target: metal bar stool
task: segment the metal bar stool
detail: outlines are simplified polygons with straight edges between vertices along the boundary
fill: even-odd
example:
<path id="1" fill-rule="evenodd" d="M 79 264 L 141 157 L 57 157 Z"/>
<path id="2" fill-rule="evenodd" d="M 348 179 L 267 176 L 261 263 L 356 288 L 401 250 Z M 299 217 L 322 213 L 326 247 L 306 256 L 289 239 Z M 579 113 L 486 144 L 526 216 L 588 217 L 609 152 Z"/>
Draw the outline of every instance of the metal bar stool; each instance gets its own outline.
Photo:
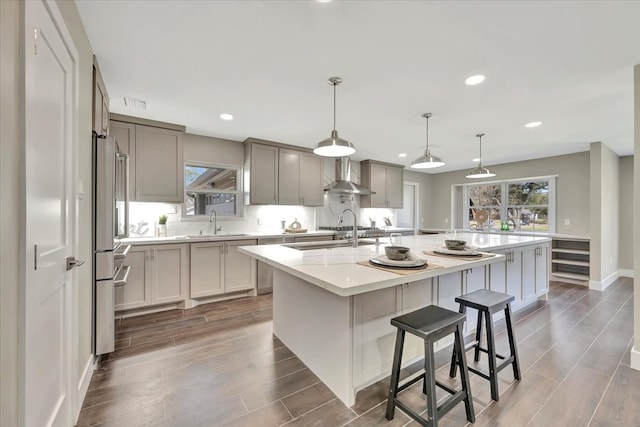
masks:
<path id="1" fill-rule="evenodd" d="M 465 315 L 467 306 L 476 309 L 478 313 L 475 340 L 466 345 L 465 351 L 474 348 L 474 361 L 479 362 L 481 351 L 488 355 L 489 373 L 468 366 L 468 370 L 490 381 L 492 400 L 499 401 L 498 374 L 501 370 L 510 365 L 513 367 L 514 377 L 517 381 L 521 379 L 521 374 L 511 316 L 510 302 L 514 300 L 513 296 L 506 294 L 484 289 L 454 298 L 460 304 L 459 312 Z M 492 314 L 504 310 L 510 349 L 510 356 L 504 356 L 496 353 L 493 327 Z M 451 361 L 450 377 L 456 377 L 456 361 L 458 349 L 454 348 Z M 484 316 L 486 327 L 487 348 L 482 348 L 480 344 L 482 329 L 482 320 Z M 497 358 L 502 361 L 498 366 Z"/>
<path id="2" fill-rule="evenodd" d="M 403 315 L 392 319 L 391 324 L 397 327 L 395 350 L 390 383 L 386 415 L 387 420 L 393 420 L 396 405 L 407 414 L 421 425 L 426 426 L 436 427 L 441 416 L 445 414 L 460 402 L 464 401 L 468 421 L 475 422 L 475 417 L 469 383 L 465 352 L 461 351 L 464 347 L 462 332 L 465 315 L 433 305 Z M 455 334 L 454 347 L 462 355 L 454 361 L 460 366 L 462 390 L 455 390 L 437 381 L 435 377 L 434 342 L 452 333 Z M 404 380 L 403 384 L 399 384 L 404 340 L 406 331 L 424 340 L 425 358 L 424 369 Z M 426 420 L 399 400 L 398 392 L 423 379 L 423 393 L 426 394 L 428 419 Z M 451 394 L 440 406 L 436 406 L 436 385 Z"/>

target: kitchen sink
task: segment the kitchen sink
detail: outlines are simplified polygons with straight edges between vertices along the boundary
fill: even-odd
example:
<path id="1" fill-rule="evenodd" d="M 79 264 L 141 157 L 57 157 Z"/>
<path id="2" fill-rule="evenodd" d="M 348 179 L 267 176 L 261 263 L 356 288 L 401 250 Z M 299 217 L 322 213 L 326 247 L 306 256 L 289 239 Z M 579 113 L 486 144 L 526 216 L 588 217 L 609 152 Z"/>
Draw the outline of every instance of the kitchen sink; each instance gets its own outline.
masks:
<path id="1" fill-rule="evenodd" d="M 283 245 L 283 246 L 294 249 L 303 251 L 307 250 L 320 249 L 343 248 L 347 247 L 351 247 L 353 243 L 349 240 L 334 240 L 330 241 L 310 242 L 287 244 Z M 364 246 L 376 244 L 375 240 L 363 239 L 358 239 L 358 246 Z"/>

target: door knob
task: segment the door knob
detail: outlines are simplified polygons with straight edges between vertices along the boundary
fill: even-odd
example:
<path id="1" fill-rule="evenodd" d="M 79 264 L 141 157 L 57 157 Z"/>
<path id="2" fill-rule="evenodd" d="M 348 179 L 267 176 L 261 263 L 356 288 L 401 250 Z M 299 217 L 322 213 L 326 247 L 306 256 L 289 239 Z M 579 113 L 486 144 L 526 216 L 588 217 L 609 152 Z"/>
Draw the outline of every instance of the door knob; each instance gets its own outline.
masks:
<path id="1" fill-rule="evenodd" d="M 70 270 L 75 267 L 79 267 L 85 263 L 85 261 L 81 260 L 77 260 L 73 257 L 71 256 L 66 258 L 66 271 Z"/>

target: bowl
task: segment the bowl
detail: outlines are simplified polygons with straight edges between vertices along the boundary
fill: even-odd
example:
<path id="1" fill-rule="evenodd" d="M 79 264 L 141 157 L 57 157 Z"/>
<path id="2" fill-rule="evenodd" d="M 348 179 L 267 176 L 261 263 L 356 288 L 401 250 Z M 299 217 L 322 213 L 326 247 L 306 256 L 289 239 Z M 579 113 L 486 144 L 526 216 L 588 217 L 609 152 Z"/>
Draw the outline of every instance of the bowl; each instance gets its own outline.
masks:
<path id="1" fill-rule="evenodd" d="M 388 259 L 393 260 L 405 260 L 408 256 L 410 248 L 401 246 L 385 246 L 385 254 Z"/>
<path id="2" fill-rule="evenodd" d="M 462 240 L 445 240 L 445 244 L 448 250 L 463 250 L 465 249 L 466 241 Z"/>

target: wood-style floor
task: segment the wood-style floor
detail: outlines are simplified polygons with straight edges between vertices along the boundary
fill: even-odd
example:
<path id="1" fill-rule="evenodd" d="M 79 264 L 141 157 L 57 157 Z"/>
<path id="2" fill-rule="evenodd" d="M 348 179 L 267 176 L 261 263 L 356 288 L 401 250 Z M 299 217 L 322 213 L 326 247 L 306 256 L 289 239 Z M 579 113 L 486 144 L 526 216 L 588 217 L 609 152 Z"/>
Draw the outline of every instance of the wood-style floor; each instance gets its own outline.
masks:
<path id="1" fill-rule="evenodd" d="M 418 425 L 397 409 L 393 422 L 387 422 L 384 417 L 388 378 L 361 391 L 354 406 L 347 408 L 272 333 L 271 295 L 202 305 L 191 310 L 175 310 L 123 320 L 117 324 L 117 350 L 103 361 L 93 377 L 79 417 L 78 426 L 242 426 L 391 426 Z M 633 287 L 631 279 L 620 279 L 603 292 L 591 291 L 581 286 L 552 282 L 548 301 L 539 301 L 515 314 L 515 328 L 523 375 L 521 382 L 513 382 L 512 369 L 506 368 L 500 374 L 500 401 L 491 401 L 488 382 L 471 373 L 471 387 L 476 415 L 475 426 L 640 426 L 640 373 L 628 366 L 633 332 Z M 417 408 L 426 408 L 420 382 L 400 394 L 403 400 Z M 460 404 L 442 418 L 440 426 L 462 426 L 466 424 L 464 405 Z M 441 381 L 458 384 L 448 377 L 449 350 L 438 352 L 438 376 Z M 498 323 L 498 349 L 506 353 L 504 325 Z"/>

